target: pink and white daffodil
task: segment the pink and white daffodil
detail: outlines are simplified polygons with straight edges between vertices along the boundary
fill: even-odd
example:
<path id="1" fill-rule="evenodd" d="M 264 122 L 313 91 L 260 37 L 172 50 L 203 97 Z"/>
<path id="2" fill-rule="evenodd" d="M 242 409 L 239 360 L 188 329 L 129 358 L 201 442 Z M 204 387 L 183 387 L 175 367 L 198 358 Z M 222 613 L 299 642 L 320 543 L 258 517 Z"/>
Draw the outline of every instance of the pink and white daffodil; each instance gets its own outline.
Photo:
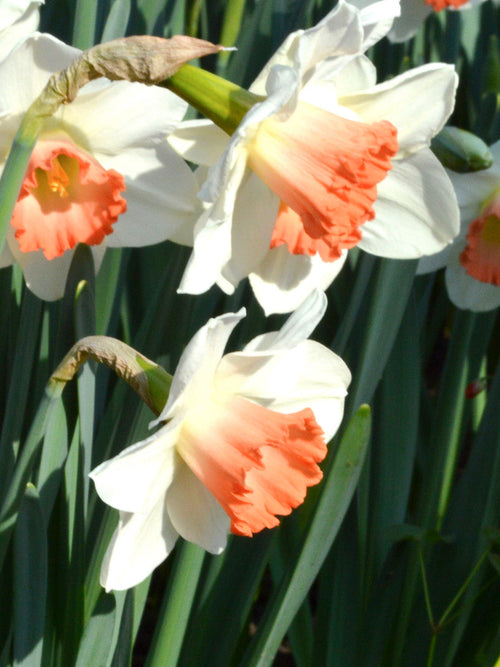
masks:
<path id="1" fill-rule="evenodd" d="M 326 299 L 323 293 L 315 292 L 288 320 L 280 331 L 264 334 L 251 341 L 242 352 L 222 354 L 234 326 L 244 317 L 244 310 L 212 319 L 196 334 L 184 351 L 173 380 L 168 401 L 154 425 L 163 425 L 153 436 L 128 448 L 90 473 L 98 493 L 105 502 L 120 511 L 120 519 L 105 556 L 101 572 L 101 583 L 107 590 L 128 588 L 140 582 L 170 554 L 179 535 L 216 555 L 224 550 L 229 532 L 246 536 L 279 524 L 278 516 L 288 514 L 303 501 L 308 487 L 321 481 L 322 473 L 318 465 L 327 453 L 326 444 L 337 430 L 341 420 L 350 373 L 344 362 L 330 350 L 318 343 L 307 339 L 325 311 Z"/>
<path id="2" fill-rule="evenodd" d="M 325 289 L 340 271 L 349 248 L 356 246 L 379 257 L 414 258 L 440 251 L 459 231 L 459 215 L 453 189 L 443 167 L 428 148 L 432 137 L 443 127 L 453 108 L 457 78 L 452 66 L 436 63 L 413 69 L 384 83 L 376 84 L 376 72 L 362 52 L 387 33 L 400 5 L 392 0 L 382 0 L 359 10 L 343 0 L 313 29 L 291 33 L 252 85 L 249 92 L 267 97 L 250 108 L 230 138 L 210 121 L 185 122 L 169 139 L 181 154 L 198 165 L 212 165 L 199 195 L 206 208 L 194 227 L 194 249 L 178 291 L 199 294 L 215 283 L 230 294 L 241 279 L 248 276 L 255 295 L 267 314 L 294 310 L 315 287 Z"/>
<path id="3" fill-rule="evenodd" d="M 44 0 L 3 0 L 0 4 L 0 61 L 4 59 L 16 45 L 37 30 L 39 23 L 39 5 L 44 3 Z"/>
<path id="4" fill-rule="evenodd" d="M 425 19 L 434 12 L 438 12 L 445 9 L 456 10 L 466 10 L 481 4 L 485 0 L 401 0 L 401 12 L 400 17 L 396 18 L 391 29 L 388 34 L 389 40 L 395 43 L 404 42 L 411 38 L 417 33 Z"/>
<path id="5" fill-rule="evenodd" d="M 461 231 L 453 244 L 434 256 L 423 258 L 419 264 L 419 273 L 426 273 L 446 266 L 445 279 L 448 294 L 452 302 L 459 308 L 478 312 L 491 310 L 500 306 L 500 140 L 490 147 L 494 161 L 491 167 L 481 171 L 463 174 L 449 171 L 449 174 L 455 189 L 461 213 Z"/>
<path id="6" fill-rule="evenodd" d="M 164 139 L 183 118 L 187 104 L 169 91 L 136 83 L 110 81 L 100 79 L 85 85 L 74 102 L 60 108 L 46 123 L 32 154 L 0 260 L 0 268 L 18 261 L 29 288 L 42 299 L 53 300 L 62 296 L 75 246 L 80 242 L 90 244 L 96 267 L 100 266 L 106 247 L 139 246 L 154 244 L 175 236 L 176 230 L 191 219 L 197 210 L 196 183 L 190 169 Z M 0 65 L 0 165 L 4 164 L 22 115 L 40 93 L 52 74 L 68 66 L 81 52 L 48 35 L 36 34 L 20 45 Z"/>

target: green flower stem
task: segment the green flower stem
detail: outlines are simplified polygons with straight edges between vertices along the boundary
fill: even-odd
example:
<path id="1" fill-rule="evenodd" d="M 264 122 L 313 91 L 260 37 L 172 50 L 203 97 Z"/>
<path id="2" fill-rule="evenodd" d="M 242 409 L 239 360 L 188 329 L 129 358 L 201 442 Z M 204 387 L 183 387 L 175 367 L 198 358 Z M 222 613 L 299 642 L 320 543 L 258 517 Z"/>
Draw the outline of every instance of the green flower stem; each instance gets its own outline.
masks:
<path id="1" fill-rule="evenodd" d="M 228 134 L 232 135 L 237 128 L 245 114 L 258 102 L 265 98 L 253 94 L 241 87 L 205 70 L 189 65 L 184 65 L 178 71 L 160 85 L 169 89 L 186 101 L 206 117 L 211 120 Z"/>
<path id="2" fill-rule="evenodd" d="M 468 588 L 471 582 L 481 567 L 491 550 L 491 545 L 483 553 L 478 560 L 455 596 L 442 615 L 438 623 L 438 628 L 442 628 L 452 613 L 461 598 Z"/>
<path id="3" fill-rule="evenodd" d="M 435 625 L 430 598 L 428 583 L 426 572 L 424 559 L 421 544 L 418 544 L 418 555 L 423 587 L 424 592 L 425 604 L 428 617 L 430 625 L 434 634 Z"/>
<path id="4" fill-rule="evenodd" d="M 427 663 L 427 667 L 432 667 L 438 633 L 443 629 L 447 621 L 451 621 L 453 617 L 451 616 L 458 603 L 469 587 L 473 579 L 478 572 L 491 550 L 489 546 L 483 553 L 450 603 L 440 618 L 437 624 L 434 623 L 430 606 L 429 596 L 426 576 L 425 573 L 425 566 L 423 560 L 422 550 L 419 544 L 419 553 L 426 604 L 433 633 L 429 648 Z"/>
<path id="5" fill-rule="evenodd" d="M 23 120 L 18 130 L 6 162 L 0 181 L 0 255 L 3 249 L 6 235 L 29 162 L 33 148 L 36 142 L 44 121 L 43 117 L 38 116 L 36 105 L 32 105 Z"/>
<path id="6" fill-rule="evenodd" d="M 181 547 L 181 551 L 176 560 L 171 576 L 169 585 L 165 594 L 156 629 L 146 664 L 146 667 L 167 667 L 177 665 L 178 660 L 192 607 L 205 552 L 201 547 L 185 541 Z"/>

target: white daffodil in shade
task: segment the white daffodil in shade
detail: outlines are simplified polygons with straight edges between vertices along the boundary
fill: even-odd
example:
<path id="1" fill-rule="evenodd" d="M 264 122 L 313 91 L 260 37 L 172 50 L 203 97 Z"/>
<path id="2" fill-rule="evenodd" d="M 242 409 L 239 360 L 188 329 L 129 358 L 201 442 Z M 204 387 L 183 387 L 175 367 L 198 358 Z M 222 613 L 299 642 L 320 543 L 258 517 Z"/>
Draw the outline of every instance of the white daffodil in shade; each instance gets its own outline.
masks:
<path id="1" fill-rule="evenodd" d="M 481 4 L 485 0 L 401 0 L 401 15 L 396 18 L 390 31 L 387 36 L 391 41 L 396 43 L 405 41 L 411 38 L 417 33 L 425 19 L 434 12 L 438 12 L 446 9 L 455 10 L 465 10 Z"/>
<path id="2" fill-rule="evenodd" d="M 169 139 L 186 158 L 201 165 L 213 164 L 199 195 L 206 208 L 195 226 L 193 252 L 180 285 L 180 292 L 201 293 L 215 283 L 230 294 L 241 279 L 248 276 L 255 294 L 266 313 L 292 311 L 315 287 L 326 288 L 340 271 L 348 250 L 356 245 L 367 252 L 384 257 L 415 258 L 441 250 L 458 233 L 459 217 L 454 191 L 443 167 L 429 149 L 430 140 L 443 126 L 453 108 L 457 77 L 452 66 L 435 63 L 414 69 L 378 85 L 374 68 L 362 52 L 387 33 L 400 4 L 385 0 L 359 10 L 342 1 L 313 29 L 291 33 L 249 90 L 266 98 L 252 106 L 230 138 L 209 120 L 184 123 Z"/>
<path id="3" fill-rule="evenodd" d="M 99 495 L 106 503 L 120 510 L 120 520 L 104 559 L 100 581 L 107 590 L 128 588 L 142 581 L 172 550 L 179 535 L 214 554 L 219 554 L 225 548 L 228 533 L 247 536 L 279 524 L 278 516 L 288 514 L 303 501 L 308 487 L 318 483 L 323 476 L 318 464 L 327 454 L 326 444 L 335 433 L 341 421 L 350 373 L 344 362 L 330 350 L 318 343 L 307 339 L 324 312 L 326 301 L 323 293 L 315 292 L 289 319 L 280 331 L 261 335 L 250 342 L 242 352 L 222 354 L 234 326 L 244 317 L 244 310 L 212 319 L 197 333 L 185 349 L 175 374 L 167 404 L 154 424 L 163 424 L 153 436 L 125 450 L 90 473 Z"/>
<path id="4" fill-rule="evenodd" d="M 461 232 L 452 245 L 434 256 L 423 258 L 419 263 L 419 273 L 426 273 L 446 266 L 445 280 L 449 297 L 458 308 L 474 311 L 488 311 L 500 306 L 500 140 L 490 147 L 494 160 L 490 168 L 478 172 L 462 174 L 449 171 L 457 196 L 461 214 Z"/>
<path id="5" fill-rule="evenodd" d="M 38 28 L 39 22 L 39 6 L 44 3 L 44 0 L 0 0 L 0 61 L 4 59 L 16 45 L 31 34 Z"/>
<path id="6" fill-rule="evenodd" d="M 191 171 L 164 139 L 184 116 L 187 104 L 167 90 L 140 84 L 99 79 L 84 86 L 73 103 L 63 106 L 47 122 L 34 149 L 14 212 L 4 251 L 0 257 L 0 268 L 18 261 L 28 286 L 41 299 L 52 300 L 61 297 L 75 246 L 80 242 L 90 244 L 97 268 L 101 263 L 106 247 L 141 246 L 158 243 L 174 236 L 177 229 L 193 217 L 199 205 L 196 199 L 196 183 Z M 65 68 L 80 52 L 49 35 L 36 34 L 17 47 L 0 66 L 0 164 L 4 163 L 23 114 L 42 90 L 51 74 Z"/>

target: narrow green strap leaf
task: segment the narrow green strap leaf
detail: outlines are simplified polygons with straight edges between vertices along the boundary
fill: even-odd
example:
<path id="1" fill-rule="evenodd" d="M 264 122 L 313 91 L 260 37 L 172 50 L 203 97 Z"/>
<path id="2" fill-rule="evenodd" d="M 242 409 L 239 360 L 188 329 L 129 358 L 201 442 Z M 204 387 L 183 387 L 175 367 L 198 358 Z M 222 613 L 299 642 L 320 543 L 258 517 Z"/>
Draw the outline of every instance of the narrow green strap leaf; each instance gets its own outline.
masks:
<path id="1" fill-rule="evenodd" d="M 106 252 L 98 274 L 96 277 L 96 292 L 95 297 L 96 319 L 96 333 L 102 335 L 111 335 L 115 334 L 116 322 L 119 312 L 119 305 L 121 300 L 122 288 L 125 282 L 127 265 L 130 254 L 130 249 L 114 248 L 108 248 Z"/>
<path id="2" fill-rule="evenodd" d="M 3 420 L 0 444 L 0 498 L 2 498 L 12 474 L 13 466 L 18 453 L 19 442 L 23 426 L 23 420 L 28 399 L 34 361 L 37 350 L 36 344 L 39 333 L 39 324 L 41 320 L 42 302 L 25 288 L 21 308 L 21 314 L 11 375 L 6 408 Z"/>
<path id="3" fill-rule="evenodd" d="M 92 253 L 88 246 L 80 244 L 77 248 L 70 268 L 69 285 L 76 283 L 74 316 L 75 320 L 75 334 L 77 340 L 95 334 L 96 328 L 95 299 L 95 271 Z M 87 514 L 87 507 L 89 492 L 89 474 L 91 467 L 94 432 L 95 397 L 96 390 L 95 383 L 96 366 L 92 361 L 84 365 L 77 379 L 80 432 L 80 441 L 82 460 L 82 468 L 81 472 L 83 488 L 83 517 L 84 521 Z"/>
<path id="4" fill-rule="evenodd" d="M 114 0 L 108 15 L 101 38 L 101 43 L 125 36 L 131 10 L 131 0 Z"/>
<path id="5" fill-rule="evenodd" d="M 181 546 L 181 551 L 177 554 L 168 587 L 165 593 L 150 651 L 146 663 L 146 667 L 168 667 L 177 665 L 192 606 L 205 553 L 201 547 L 185 541 Z"/>
<path id="6" fill-rule="evenodd" d="M 113 634 L 115 623 L 116 603 L 113 596 L 102 592 L 93 614 L 86 626 L 79 647 L 75 667 L 88 667 L 92 665 L 104 666 L 108 664 L 108 657 L 113 647 L 111 641 Z"/>
<path id="7" fill-rule="evenodd" d="M 431 450 L 432 456 L 427 465 L 424 486 L 421 496 L 421 522 L 424 527 L 440 529 L 446 509 L 451 489 L 452 477 L 455 469 L 458 447 L 462 433 L 462 418 L 465 401 L 465 391 L 468 375 L 468 358 L 469 342 L 473 329 L 475 315 L 469 311 L 456 310 L 450 340 L 450 344 L 440 385 L 434 425 L 430 440 L 434 445 Z"/>
<path id="8" fill-rule="evenodd" d="M 240 31 L 246 3 L 246 0 L 233 0 L 227 3 L 222 26 L 220 38 L 220 43 L 227 48 L 235 45 Z M 223 75 L 226 66 L 231 53 L 230 51 L 221 51 L 218 57 L 217 68 L 218 74 Z"/>
<path id="9" fill-rule="evenodd" d="M 98 0 L 76 0 L 75 14 L 73 32 L 73 46 L 80 49 L 85 50 L 89 48 L 95 44 L 95 37 Z"/>
<path id="10" fill-rule="evenodd" d="M 47 522 L 51 514 L 62 479 L 63 469 L 69 446 L 66 412 L 63 401 L 58 401 L 55 405 L 48 420 L 42 450 L 37 479 L 41 505 Z"/>
<path id="11" fill-rule="evenodd" d="M 245 631 L 254 601 L 268 561 L 271 547 L 277 535 L 275 531 L 263 531 L 250 539 L 239 537 L 232 537 L 225 552 L 219 556 L 212 557 L 208 568 L 203 577 L 203 586 L 197 595 L 195 612 L 190 621 L 189 639 L 185 641 L 179 663 L 181 665 L 208 665 L 212 667 L 224 667 L 237 662 L 237 655 L 242 635 Z M 212 641 L 207 646 L 207 637 L 211 637 Z"/>
<path id="12" fill-rule="evenodd" d="M 371 486 L 368 502 L 370 509 L 368 516 L 369 529 L 368 568 L 365 593 L 368 597 L 373 577 L 378 576 L 388 551 L 393 544 L 388 529 L 405 521 L 414 469 L 420 416 L 419 403 L 421 388 L 420 345 L 415 333 L 418 328 L 415 305 L 410 301 L 386 367 L 373 411 L 378 416 L 373 435 L 371 449 Z"/>
<path id="13" fill-rule="evenodd" d="M 28 484 L 21 505 L 14 536 L 14 664 L 26 667 L 39 667 L 42 663 L 43 641 L 46 609 L 48 560 L 47 551 L 47 539 L 43 514 L 37 491 L 33 485 Z"/>
<path id="14" fill-rule="evenodd" d="M 114 652 L 110 667 L 121 667 L 129 663 L 133 648 L 133 630 L 135 589 L 128 589 L 130 590 L 114 593 L 117 604 L 117 613 L 115 619 L 115 625 L 113 641 L 110 647 L 110 655 L 112 649 Z M 110 663 L 108 657 L 108 665 Z"/>
<path id="15" fill-rule="evenodd" d="M 398 331 L 408 300 L 412 286 L 417 264 L 416 260 L 404 260 L 382 259 L 375 277 L 375 282 L 366 323 L 364 325 L 364 334 L 362 342 L 355 352 L 358 360 L 353 377 L 353 382 L 349 390 L 349 405 L 355 410 L 361 403 L 370 402 L 381 377 Z"/>
<path id="16" fill-rule="evenodd" d="M 451 475 L 454 469 L 461 435 L 461 428 L 465 397 L 464 393 L 467 379 L 469 342 L 474 321 L 474 313 L 457 310 L 455 314 L 450 343 L 440 384 L 432 432 L 430 437 L 429 458 L 425 462 L 425 473 L 419 496 L 419 504 L 417 520 L 418 524 L 425 529 L 441 529 L 443 517 L 446 510 L 451 489 Z M 401 660 L 404 645 L 407 640 L 407 632 L 412 619 L 412 611 L 416 596 L 419 591 L 419 566 L 418 554 L 416 549 L 410 557 L 400 603 L 400 610 L 393 633 L 391 648 L 393 659 L 396 663 Z"/>
<path id="17" fill-rule="evenodd" d="M 371 419 L 369 406 L 361 406 L 349 424 L 339 446 L 332 466 L 323 483 L 323 488 L 303 545 L 298 557 L 293 559 L 282 583 L 270 604 L 242 663 L 246 667 L 264 667 L 271 664 L 282 640 L 291 622 L 308 592 L 336 536 L 352 498 L 358 481 L 369 441 Z"/>
<path id="18" fill-rule="evenodd" d="M 6 491 L 5 497 L 0 507 L 0 568 L 2 567 L 6 551 L 18 514 L 20 503 L 31 474 L 33 462 L 39 450 L 50 414 L 62 391 L 62 386 L 48 386 L 43 396 L 18 460 L 16 467 Z"/>

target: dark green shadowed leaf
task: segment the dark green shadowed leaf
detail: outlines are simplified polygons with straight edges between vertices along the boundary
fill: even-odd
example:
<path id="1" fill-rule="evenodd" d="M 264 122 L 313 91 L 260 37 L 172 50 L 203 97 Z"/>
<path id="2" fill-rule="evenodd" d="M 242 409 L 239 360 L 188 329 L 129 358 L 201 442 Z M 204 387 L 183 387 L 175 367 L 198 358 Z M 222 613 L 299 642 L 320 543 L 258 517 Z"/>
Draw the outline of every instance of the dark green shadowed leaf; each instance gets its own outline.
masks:
<path id="1" fill-rule="evenodd" d="M 14 656 L 15 664 L 25 667 L 40 667 L 42 654 L 46 607 L 47 583 L 47 538 L 44 519 L 39 497 L 35 487 L 29 483 L 26 489 L 21 505 L 14 535 Z"/>
<path id="2" fill-rule="evenodd" d="M 250 539 L 232 536 L 225 552 L 210 559 L 208 568 L 201 578 L 202 584 L 197 595 L 195 610 L 190 621 L 190 631 L 185 641 L 179 664 L 206 665 L 210 667 L 224 667 L 229 664 L 236 663 L 241 656 L 241 642 L 247 628 L 252 605 L 256 597 L 275 537 L 275 531 L 263 531 Z M 207 645 L 206 637 L 211 637 L 212 641 Z"/>

